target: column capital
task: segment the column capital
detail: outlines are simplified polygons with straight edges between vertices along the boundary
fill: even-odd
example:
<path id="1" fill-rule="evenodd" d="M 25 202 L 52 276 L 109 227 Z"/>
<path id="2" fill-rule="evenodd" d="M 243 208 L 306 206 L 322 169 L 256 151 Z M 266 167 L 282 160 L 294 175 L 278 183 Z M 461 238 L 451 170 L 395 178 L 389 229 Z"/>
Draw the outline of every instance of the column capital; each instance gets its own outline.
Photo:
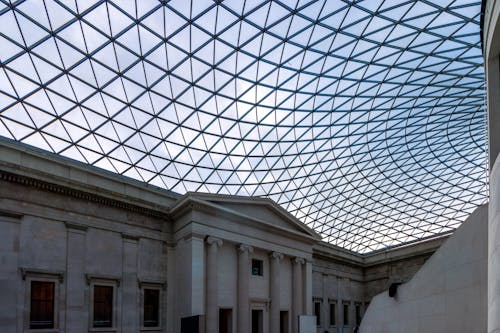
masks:
<path id="1" fill-rule="evenodd" d="M 247 252 L 249 253 L 253 253 L 253 249 L 254 250 L 252 246 L 243 244 L 239 244 L 241 245 L 238 245 L 238 250 L 242 253 Z"/>
<path id="2" fill-rule="evenodd" d="M 292 263 L 297 264 L 305 264 L 305 262 L 306 262 L 304 258 L 296 257 L 292 259 Z"/>
<path id="3" fill-rule="evenodd" d="M 281 260 L 285 257 L 284 256 L 283 254 L 279 252 L 274 251 L 269 254 L 269 255 L 271 259 L 274 259 Z"/>
<path id="4" fill-rule="evenodd" d="M 206 239 L 207 244 L 211 246 L 214 245 L 218 247 L 221 247 L 223 243 L 223 241 L 219 238 L 214 237 L 210 236 L 209 235 Z"/>

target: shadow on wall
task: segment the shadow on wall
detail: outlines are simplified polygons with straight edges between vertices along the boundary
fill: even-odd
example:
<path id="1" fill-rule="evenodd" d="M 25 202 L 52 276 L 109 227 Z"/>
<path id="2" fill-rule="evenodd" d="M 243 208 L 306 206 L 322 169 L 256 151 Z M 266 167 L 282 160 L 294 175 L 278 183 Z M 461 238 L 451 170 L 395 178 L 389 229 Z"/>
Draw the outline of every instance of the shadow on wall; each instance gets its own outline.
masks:
<path id="1" fill-rule="evenodd" d="M 398 286 L 396 290 L 392 290 L 392 298 L 387 290 L 375 296 L 368 307 L 362 322 L 359 332 L 363 333 L 422 332 L 430 333 L 435 332 L 486 332 L 487 318 L 487 280 L 488 204 L 476 209 L 468 218 L 414 276 L 409 282 Z"/>

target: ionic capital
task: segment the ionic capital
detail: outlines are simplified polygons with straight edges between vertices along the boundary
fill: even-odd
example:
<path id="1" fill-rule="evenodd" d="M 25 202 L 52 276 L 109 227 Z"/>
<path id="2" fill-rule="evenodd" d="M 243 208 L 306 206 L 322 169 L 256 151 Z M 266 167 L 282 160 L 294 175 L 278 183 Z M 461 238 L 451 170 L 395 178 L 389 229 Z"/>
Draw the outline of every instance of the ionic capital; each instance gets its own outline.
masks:
<path id="1" fill-rule="evenodd" d="M 238 246 L 238 250 L 242 253 L 248 252 L 249 253 L 253 253 L 253 249 L 254 250 L 252 246 L 243 244 L 241 244 Z"/>
<path id="2" fill-rule="evenodd" d="M 271 259 L 282 260 L 284 257 L 285 256 L 281 253 L 274 251 L 275 252 L 271 252 L 269 255 Z"/>
<path id="3" fill-rule="evenodd" d="M 207 237 L 206 241 L 208 245 L 213 246 L 221 247 L 223 243 L 224 242 L 220 239 L 215 237 L 210 236 L 208 237 Z"/>
<path id="4" fill-rule="evenodd" d="M 297 264 L 301 264 L 299 265 L 305 264 L 305 260 L 304 258 L 296 257 L 292 259 L 292 263 Z"/>

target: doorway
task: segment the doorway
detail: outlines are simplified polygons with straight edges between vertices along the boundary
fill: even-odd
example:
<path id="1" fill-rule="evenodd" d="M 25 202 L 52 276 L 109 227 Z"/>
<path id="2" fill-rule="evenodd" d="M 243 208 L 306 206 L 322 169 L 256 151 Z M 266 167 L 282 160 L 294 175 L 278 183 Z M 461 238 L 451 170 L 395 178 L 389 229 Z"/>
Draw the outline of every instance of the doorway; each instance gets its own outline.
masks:
<path id="1" fill-rule="evenodd" d="M 252 310 L 252 333 L 263 333 L 263 310 Z"/>
<path id="2" fill-rule="evenodd" d="M 289 326 L 288 311 L 280 311 L 280 333 L 289 333 Z"/>
<path id="3" fill-rule="evenodd" d="M 219 333 L 232 333 L 232 309 L 219 309 Z"/>

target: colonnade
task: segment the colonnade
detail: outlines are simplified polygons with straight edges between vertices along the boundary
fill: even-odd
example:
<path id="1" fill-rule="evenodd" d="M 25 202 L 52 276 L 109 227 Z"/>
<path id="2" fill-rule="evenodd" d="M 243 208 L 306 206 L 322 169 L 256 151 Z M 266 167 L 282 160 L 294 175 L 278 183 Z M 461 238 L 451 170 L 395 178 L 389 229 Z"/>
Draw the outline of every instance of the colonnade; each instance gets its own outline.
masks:
<path id="1" fill-rule="evenodd" d="M 238 333 L 251 333 L 251 301 L 250 297 L 251 255 L 254 250 L 252 246 L 240 243 L 237 247 L 238 256 L 237 283 L 236 328 Z M 207 257 L 206 274 L 207 278 L 206 293 L 206 333 L 219 333 L 218 316 L 218 284 L 217 277 L 219 249 L 223 243 L 221 239 L 213 237 L 206 237 Z M 312 302 L 307 285 L 311 285 L 312 266 L 304 258 L 295 257 L 291 258 L 293 267 L 292 282 L 292 292 L 291 321 L 292 333 L 298 333 L 298 322 L 297 318 L 299 315 L 310 314 L 311 310 L 307 303 Z M 281 264 L 285 256 L 278 252 L 270 252 L 269 257 L 270 264 L 269 281 L 270 290 L 269 317 L 269 332 L 280 332 L 281 290 Z"/>

